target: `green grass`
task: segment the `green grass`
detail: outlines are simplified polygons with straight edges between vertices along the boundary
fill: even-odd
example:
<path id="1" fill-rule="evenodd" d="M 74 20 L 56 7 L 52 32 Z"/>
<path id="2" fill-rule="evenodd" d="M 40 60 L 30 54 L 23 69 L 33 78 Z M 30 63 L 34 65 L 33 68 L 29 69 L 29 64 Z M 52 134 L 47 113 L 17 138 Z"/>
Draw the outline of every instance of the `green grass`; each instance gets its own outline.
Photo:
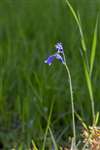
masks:
<path id="1" fill-rule="evenodd" d="M 66 1 L 46 0 L 41 1 L 37 0 L 8 0 L 2 0 L 0 3 L 0 143 L 4 144 L 5 149 L 10 149 L 15 146 L 21 149 L 28 149 L 32 140 L 34 144 L 42 150 L 44 140 L 45 149 L 50 149 L 54 144 L 56 150 L 58 145 L 66 145 L 68 137 L 73 135 L 71 127 L 72 121 L 70 97 L 69 82 L 66 77 L 66 72 L 60 63 L 55 61 L 55 63 L 50 67 L 44 64 L 44 61 L 47 56 L 53 52 L 54 45 L 57 41 L 61 41 L 63 44 L 66 56 L 66 60 L 71 74 L 75 106 L 75 110 L 89 126 L 93 123 L 93 117 L 100 108 L 99 102 L 100 96 L 99 88 L 100 90 L 100 70 L 99 63 L 100 53 L 99 51 L 100 47 L 99 43 L 100 39 L 100 24 L 99 20 L 100 6 L 100 0 L 91 0 L 88 1 L 84 0 L 69 0 L 74 9 L 68 7 Z M 79 130 L 80 126 L 78 121 L 76 118 L 76 128 L 77 134 L 81 134 Z M 83 54 L 81 58 L 80 49 Z M 92 104 L 92 112 L 90 106 Z M 52 115 L 49 114 L 52 110 Z"/>

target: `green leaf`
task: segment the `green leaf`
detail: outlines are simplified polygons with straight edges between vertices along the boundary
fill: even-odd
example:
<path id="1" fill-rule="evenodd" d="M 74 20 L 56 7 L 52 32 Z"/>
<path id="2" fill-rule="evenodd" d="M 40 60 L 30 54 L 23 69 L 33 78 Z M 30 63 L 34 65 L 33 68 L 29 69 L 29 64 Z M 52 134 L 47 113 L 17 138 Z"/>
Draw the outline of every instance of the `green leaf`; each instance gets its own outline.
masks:
<path id="1" fill-rule="evenodd" d="M 85 75 L 86 80 L 88 89 L 91 102 L 92 113 L 93 117 L 93 125 L 95 121 L 95 114 L 94 105 L 94 101 L 93 92 L 91 79 L 89 73 L 85 60 L 85 59 L 82 55 L 83 63 L 83 64 Z"/>
<path id="2" fill-rule="evenodd" d="M 54 147 L 55 150 L 58 150 L 58 148 L 53 134 L 51 129 L 50 128 L 49 126 L 49 130 L 51 137 Z"/>
<path id="3" fill-rule="evenodd" d="M 68 0 L 66 0 L 66 2 L 68 6 L 70 9 L 70 10 L 72 13 L 75 20 L 79 27 L 80 25 L 77 14 L 76 13 L 72 6 Z"/>
<path id="4" fill-rule="evenodd" d="M 91 76 L 93 69 L 94 62 L 95 58 L 96 49 L 97 43 L 97 34 L 98 20 L 98 16 L 97 18 L 96 23 L 94 31 L 93 39 L 91 51 L 90 62 L 90 76 Z"/>
<path id="5" fill-rule="evenodd" d="M 44 142 L 43 140 L 42 150 L 45 150 L 46 142 L 47 136 L 50 126 L 52 113 L 54 104 L 54 101 L 52 101 L 52 102 L 49 115 L 48 117 L 47 124 L 44 136 Z"/>
<path id="6" fill-rule="evenodd" d="M 96 126 L 99 120 L 99 112 L 96 113 L 95 122 L 95 124 Z"/>
<path id="7" fill-rule="evenodd" d="M 76 116 L 82 124 L 85 129 L 88 129 L 86 124 L 83 120 L 81 116 L 76 112 L 75 111 Z"/>
<path id="8" fill-rule="evenodd" d="M 32 139 L 33 150 L 38 150 L 36 146 L 34 141 Z"/>
<path id="9" fill-rule="evenodd" d="M 86 52 L 86 47 L 85 40 L 82 28 L 81 24 L 80 15 L 78 14 L 77 16 L 77 14 L 68 0 L 66 0 L 66 2 L 75 20 L 79 29 L 80 34 L 81 38 L 81 43 L 83 51 Z"/>

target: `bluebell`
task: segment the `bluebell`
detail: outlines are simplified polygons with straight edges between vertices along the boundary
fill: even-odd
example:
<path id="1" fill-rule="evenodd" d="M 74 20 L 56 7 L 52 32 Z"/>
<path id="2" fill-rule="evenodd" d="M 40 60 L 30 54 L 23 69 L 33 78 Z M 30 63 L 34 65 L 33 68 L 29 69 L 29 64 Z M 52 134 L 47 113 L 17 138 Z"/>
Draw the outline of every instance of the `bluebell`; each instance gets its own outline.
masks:
<path id="1" fill-rule="evenodd" d="M 64 61 L 61 55 L 57 53 L 55 53 L 55 54 L 48 57 L 44 62 L 48 64 L 49 65 L 51 65 L 54 59 L 58 59 L 60 62 L 64 64 Z"/>
<path id="2" fill-rule="evenodd" d="M 58 53 L 64 53 L 63 47 L 61 42 L 58 42 L 55 46 L 56 49 Z"/>

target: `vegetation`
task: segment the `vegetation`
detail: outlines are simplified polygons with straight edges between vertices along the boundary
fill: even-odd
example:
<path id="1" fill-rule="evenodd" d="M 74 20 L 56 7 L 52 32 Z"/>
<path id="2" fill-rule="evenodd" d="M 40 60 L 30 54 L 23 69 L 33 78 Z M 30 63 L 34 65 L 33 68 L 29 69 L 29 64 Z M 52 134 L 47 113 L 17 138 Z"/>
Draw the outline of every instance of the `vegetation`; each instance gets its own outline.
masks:
<path id="1" fill-rule="evenodd" d="M 93 126 L 99 125 L 100 121 L 99 119 L 100 103 L 99 105 L 100 94 L 99 90 L 100 86 L 100 81 L 99 76 L 100 72 L 99 61 L 100 54 L 99 50 L 100 30 L 99 20 L 100 6 L 100 0 L 91 0 L 69 0 L 43 0 L 43 2 L 36 0 L 2 0 L 0 3 L 0 147 L 4 147 L 2 149 L 9 150 L 14 148 L 19 150 L 26 149 L 26 150 L 34 147 L 35 150 L 40 149 L 44 150 L 53 149 L 57 150 L 59 147 L 73 145 L 73 140 L 71 139 L 73 135 L 72 124 L 72 106 L 70 100 L 70 95 L 69 80 L 66 71 L 60 62 L 55 61 L 50 67 L 44 64 L 44 60 L 54 51 L 54 46 L 56 43 L 61 41 L 63 43 L 64 51 L 66 58 L 66 63 L 70 71 L 72 82 L 73 93 L 75 109 L 74 116 L 75 114 L 76 132 L 76 143 L 82 142 L 81 136 L 82 130 L 82 126 Z"/>

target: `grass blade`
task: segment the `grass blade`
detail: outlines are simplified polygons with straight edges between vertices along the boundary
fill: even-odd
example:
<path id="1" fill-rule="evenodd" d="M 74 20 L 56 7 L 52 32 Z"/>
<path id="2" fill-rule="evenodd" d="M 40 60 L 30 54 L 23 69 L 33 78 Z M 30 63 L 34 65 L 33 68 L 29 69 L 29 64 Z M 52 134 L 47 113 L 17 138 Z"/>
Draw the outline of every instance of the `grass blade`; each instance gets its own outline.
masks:
<path id="1" fill-rule="evenodd" d="M 93 69 L 94 62 L 95 58 L 96 49 L 97 43 L 97 34 L 98 20 L 98 16 L 97 18 L 96 23 L 94 31 L 93 39 L 91 51 L 90 62 L 90 76 L 91 76 Z"/>
<path id="2" fill-rule="evenodd" d="M 76 116 L 79 120 L 85 129 L 87 129 L 87 126 L 85 122 L 84 122 L 82 117 L 76 112 L 75 111 Z"/>
<path id="3" fill-rule="evenodd" d="M 32 139 L 33 150 L 38 150 L 36 146 L 34 141 Z"/>
<path id="4" fill-rule="evenodd" d="M 74 18 L 78 26 L 80 26 L 79 20 L 77 15 L 75 11 L 72 6 L 68 0 L 66 0 L 66 2 L 68 6 L 69 7 L 71 12 L 72 12 Z"/>
<path id="5" fill-rule="evenodd" d="M 50 128 L 49 126 L 49 130 L 51 137 L 54 147 L 54 150 L 58 150 L 58 148 L 53 134 L 51 129 Z"/>
<path id="6" fill-rule="evenodd" d="M 81 38 L 81 42 L 82 48 L 84 51 L 85 53 L 86 51 L 86 47 L 85 40 L 83 32 L 81 25 L 80 17 L 78 13 L 78 16 L 77 14 L 68 0 L 66 0 L 66 2 L 70 10 L 71 11 L 74 18 L 76 22 L 79 29 L 80 34 Z"/>
<path id="7" fill-rule="evenodd" d="M 99 120 L 99 116 L 100 116 L 99 112 L 96 113 L 95 122 L 95 126 L 98 124 Z"/>
<path id="8" fill-rule="evenodd" d="M 53 109 L 54 101 L 52 101 L 52 102 L 49 115 L 47 123 L 47 126 L 45 132 L 44 139 L 42 147 L 42 150 L 45 150 L 46 140 L 49 128 L 50 127 L 51 117 Z"/>
<path id="9" fill-rule="evenodd" d="M 89 93 L 91 102 L 92 113 L 93 119 L 93 125 L 95 121 L 95 116 L 94 103 L 93 91 L 92 86 L 91 80 L 88 69 L 86 64 L 85 59 L 82 54 L 83 63 L 84 71 L 86 80 Z"/>

